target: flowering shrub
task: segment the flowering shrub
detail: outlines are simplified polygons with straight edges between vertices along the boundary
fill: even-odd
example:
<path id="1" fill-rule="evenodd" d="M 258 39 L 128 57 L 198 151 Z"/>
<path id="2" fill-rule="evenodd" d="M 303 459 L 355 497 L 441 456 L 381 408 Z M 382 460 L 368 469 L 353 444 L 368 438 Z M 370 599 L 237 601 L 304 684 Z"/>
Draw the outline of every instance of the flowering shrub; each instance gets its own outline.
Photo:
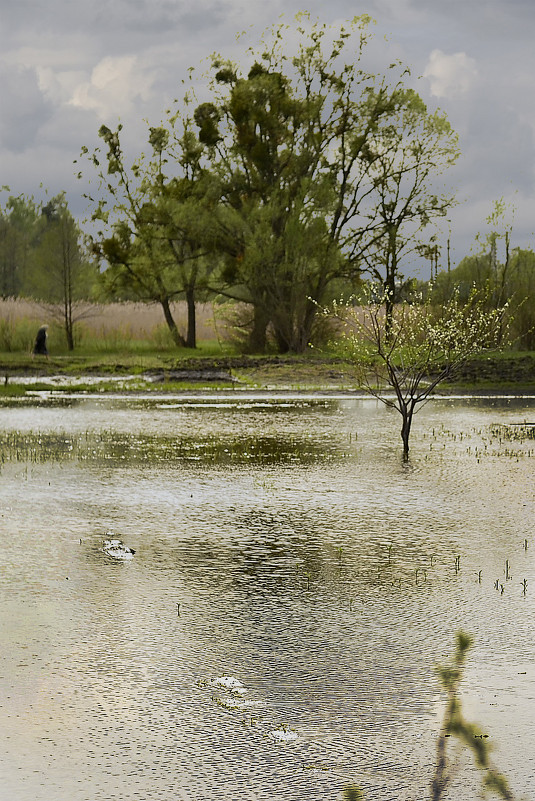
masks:
<path id="1" fill-rule="evenodd" d="M 439 305 L 432 300 L 432 295 L 415 295 L 408 301 L 395 307 L 391 316 L 385 313 L 387 294 L 375 287 L 369 287 L 367 298 L 357 306 L 351 302 L 335 302 L 323 313 L 342 322 L 341 333 L 334 346 L 337 353 L 351 360 L 358 367 L 358 384 L 390 407 L 397 409 L 403 417 L 402 436 L 405 456 L 409 449 L 409 437 L 413 414 L 429 397 L 435 388 L 446 379 L 451 378 L 469 359 L 485 350 L 497 347 L 507 335 L 506 306 L 499 309 L 490 309 L 485 293 L 473 287 L 466 302 L 461 303 L 457 292 L 453 293 L 450 299 Z"/>

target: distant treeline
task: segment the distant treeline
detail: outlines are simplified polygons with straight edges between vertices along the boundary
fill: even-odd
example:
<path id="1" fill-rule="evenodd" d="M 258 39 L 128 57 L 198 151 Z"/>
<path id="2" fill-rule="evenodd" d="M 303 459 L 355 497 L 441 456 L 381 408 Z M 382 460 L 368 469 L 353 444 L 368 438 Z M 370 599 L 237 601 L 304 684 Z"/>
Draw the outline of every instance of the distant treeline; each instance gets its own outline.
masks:
<path id="1" fill-rule="evenodd" d="M 509 318 L 509 342 L 513 347 L 524 350 L 535 350 L 535 253 L 530 249 L 506 248 L 505 257 L 502 261 L 497 259 L 492 236 L 488 249 L 482 249 L 480 253 L 465 257 L 455 269 L 438 272 L 433 284 L 433 293 L 439 303 L 451 296 L 453 291 L 458 291 L 461 300 L 467 299 L 473 286 L 485 289 L 489 305 L 498 308 L 508 304 L 507 314 Z"/>
<path id="2" fill-rule="evenodd" d="M 0 209 L 0 294 L 2 298 L 34 298 L 53 305 L 59 305 L 59 314 L 69 349 L 74 349 L 74 328 L 76 321 L 76 302 L 93 297 L 96 291 L 98 275 L 98 264 L 90 259 L 84 245 L 82 232 L 69 210 L 64 195 L 60 194 L 46 203 L 36 203 L 33 197 L 19 196 L 10 196 L 4 207 Z"/>
<path id="3" fill-rule="evenodd" d="M 123 283 L 120 289 L 109 285 L 81 230 L 69 210 L 63 194 L 45 203 L 38 204 L 31 196 L 10 196 L 0 211 L 0 293 L 3 300 L 15 298 L 37 301 L 65 332 L 68 347 L 76 345 L 75 327 L 88 315 L 83 302 L 107 304 L 116 300 L 144 302 L 155 308 L 155 299 L 140 300 L 137 292 Z M 405 280 L 398 274 L 394 291 L 394 302 L 410 301 L 419 292 L 431 292 L 438 304 L 443 302 L 456 291 L 462 301 L 468 297 L 473 286 L 486 290 L 489 304 L 499 307 L 509 303 L 510 341 L 513 347 L 524 350 L 535 350 L 535 253 L 530 249 L 511 248 L 509 240 L 510 233 L 501 235 L 507 240 L 504 255 L 498 259 L 496 244 L 498 233 L 491 234 L 480 246 L 479 252 L 463 258 L 454 269 L 439 269 L 437 251 L 431 252 L 433 281 Z M 196 304 L 214 301 L 225 309 L 221 316 L 227 329 L 233 329 L 236 342 L 247 349 L 248 339 L 255 316 L 252 308 L 245 303 L 232 302 L 225 298 L 225 282 L 218 285 L 213 275 L 213 289 L 206 288 Z M 331 285 L 331 293 L 337 297 L 357 294 L 366 282 L 363 277 L 357 282 L 341 278 Z M 186 308 L 176 321 L 186 331 L 188 324 L 187 303 Z M 327 333 L 317 326 L 313 333 L 319 342 Z M 185 301 L 185 294 L 178 286 L 175 296 Z M 175 315 L 175 301 L 171 301 L 171 313 Z M 204 330 L 199 333 L 203 339 L 206 335 Z M 272 339 L 271 345 L 276 350 L 276 344 Z M 160 310 L 160 322 L 164 325 Z"/>
<path id="4" fill-rule="evenodd" d="M 94 293 L 98 274 L 98 268 L 95 260 L 90 259 L 84 245 L 82 232 L 68 209 L 64 195 L 60 194 L 46 203 L 37 203 L 34 198 L 22 195 L 9 197 L 0 210 L 0 294 L 2 298 L 17 297 L 34 298 L 50 302 L 63 302 L 66 295 L 74 300 L 87 299 Z"/>

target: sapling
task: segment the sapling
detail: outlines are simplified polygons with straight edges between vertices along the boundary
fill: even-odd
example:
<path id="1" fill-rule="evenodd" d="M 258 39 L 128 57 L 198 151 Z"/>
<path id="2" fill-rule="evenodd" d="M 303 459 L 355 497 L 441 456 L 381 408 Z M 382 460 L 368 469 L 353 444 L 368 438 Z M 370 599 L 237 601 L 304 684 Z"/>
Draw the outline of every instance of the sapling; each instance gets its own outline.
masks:
<path id="1" fill-rule="evenodd" d="M 472 638 L 461 630 L 456 637 L 456 648 L 453 657 L 447 664 L 441 665 L 437 668 L 441 683 L 447 695 L 443 719 L 437 743 L 437 763 L 431 786 L 430 801 L 442 801 L 451 782 L 451 770 L 447 755 L 447 739 L 453 736 L 466 745 L 473 753 L 477 767 L 481 770 L 484 789 L 494 793 L 506 801 L 514 801 L 514 797 L 504 776 L 497 771 L 490 760 L 490 750 L 489 735 L 480 731 L 476 725 L 465 720 L 462 713 L 461 702 L 459 698 L 459 686 L 462 679 L 467 653 L 472 644 Z M 343 789 L 343 801 L 364 801 L 364 796 L 360 788 L 353 784 Z"/>
<path id="2" fill-rule="evenodd" d="M 358 385 L 389 407 L 397 410 L 402 417 L 403 458 L 408 459 L 410 434 L 414 413 L 424 405 L 439 384 L 454 377 L 468 360 L 485 350 L 495 348 L 503 339 L 506 307 L 489 309 L 488 298 L 485 292 L 474 287 L 465 303 L 461 301 L 458 292 L 454 291 L 449 300 L 440 305 L 435 302 L 431 290 L 426 297 L 417 294 L 408 302 L 397 304 L 390 320 L 384 311 L 392 301 L 387 292 L 376 286 L 369 286 L 365 297 L 358 300 L 334 302 L 323 314 L 339 321 L 340 334 L 333 346 L 337 354 L 349 359 L 356 367 Z"/>

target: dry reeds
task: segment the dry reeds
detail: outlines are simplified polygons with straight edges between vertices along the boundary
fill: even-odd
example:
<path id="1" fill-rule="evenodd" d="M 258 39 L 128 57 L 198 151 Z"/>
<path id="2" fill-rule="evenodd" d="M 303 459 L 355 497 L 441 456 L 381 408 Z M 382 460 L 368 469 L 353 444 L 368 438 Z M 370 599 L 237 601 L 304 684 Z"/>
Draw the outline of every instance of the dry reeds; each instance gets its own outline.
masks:
<path id="1" fill-rule="evenodd" d="M 122 344 L 133 341 L 152 341 L 157 345 L 167 345 L 168 333 L 160 305 L 137 302 L 128 302 L 104 304 L 93 304 L 82 302 L 76 305 L 75 313 L 77 342 L 84 342 L 91 340 Z M 28 350 L 38 327 L 44 323 L 54 320 L 57 328 L 61 317 L 61 307 L 53 308 L 48 304 L 42 304 L 33 300 L 9 298 L 0 301 L 0 351 Z M 212 303 L 197 304 L 197 339 L 202 340 L 212 340 L 217 338 L 219 333 L 224 333 L 216 324 Z M 187 308 L 185 302 L 177 302 L 172 305 L 172 311 L 179 330 L 185 332 L 187 324 Z"/>

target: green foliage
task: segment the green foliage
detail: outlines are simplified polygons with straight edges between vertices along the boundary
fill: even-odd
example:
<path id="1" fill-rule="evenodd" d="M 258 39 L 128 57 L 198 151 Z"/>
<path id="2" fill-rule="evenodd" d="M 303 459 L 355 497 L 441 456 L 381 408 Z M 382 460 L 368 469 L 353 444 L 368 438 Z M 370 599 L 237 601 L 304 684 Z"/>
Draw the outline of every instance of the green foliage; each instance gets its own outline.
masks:
<path id="1" fill-rule="evenodd" d="M 478 234 L 476 238 L 477 248 L 472 254 L 464 258 L 455 269 L 438 273 L 432 289 L 435 300 L 441 303 L 449 298 L 454 288 L 463 302 L 468 299 L 474 286 L 486 290 L 488 307 L 496 309 L 508 305 L 507 317 L 512 342 L 521 349 L 532 349 L 535 344 L 535 256 L 532 251 L 511 247 L 512 224 L 513 210 L 509 210 L 501 198 L 494 203 L 492 211 L 486 220 L 488 228 L 484 235 Z"/>
<path id="2" fill-rule="evenodd" d="M 9 196 L 4 209 L 0 209 L 0 295 L 4 298 L 28 294 L 27 284 L 33 274 L 32 253 L 37 245 L 46 219 L 41 213 L 41 209 L 32 197 L 21 196 Z"/>
<path id="3" fill-rule="evenodd" d="M 535 253 L 531 250 L 525 250 L 515 247 L 511 258 L 509 270 L 505 280 L 505 293 L 513 309 L 513 318 L 511 322 L 512 334 L 512 340 L 517 343 L 521 348 L 529 350 L 535 348 Z"/>
<path id="4" fill-rule="evenodd" d="M 266 34 L 244 70 L 219 56 L 213 56 L 210 97 L 195 107 L 191 119 L 185 115 L 192 100 L 191 91 L 180 109 L 168 112 L 166 124 L 148 128 L 149 156 L 142 154 L 130 167 L 121 146 L 121 125 L 114 131 L 102 124 L 99 132 L 104 148 L 81 150 L 100 180 L 92 217 L 102 225 L 93 242 L 93 252 L 102 260 L 104 290 L 109 296 L 159 302 L 176 345 L 195 345 L 195 299 L 211 291 L 249 304 L 252 308 L 248 348 L 261 352 L 270 338 L 279 351 L 305 351 L 315 332 L 317 305 L 329 301 L 333 286 L 347 280 L 353 285 L 366 269 L 392 290 L 400 276 L 400 264 L 418 233 L 437 217 L 443 216 L 452 199 L 431 193 L 428 182 L 457 158 L 456 138 L 442 113 L 430 114 L 415 91 L 405 87 L 405 69 L 394 63 L 375 76 L 364 67 L 365 52 L 371 40 L 369 16 L 363 15 L 340 27 L 313 23 L 305 13 L 290 30 L 281 24 Z M 178 332 L 170 311 L 171 300 L 185 296 L 189 309 L 187 336 Z"/>
<path id="5" fill-rule="evenodd" d="M 403 283 L 402 264 L 410 255 L 430 247 L 422 242 L 422 235 L 432 221 L 444 218 L 455 199 L 449 194 L 437 194 L 432 187 L 437 175 L 454 164 L 459 154 L 457 137 L 443 113 L 437 112 L 430 114 L 420 97 L 411 89 L 399 85 L 388 99 L 389 117 L 380 142 L 368 156 L 372 161 L 372 170 L 377 200 L 370 207 L 370 222 L 373 234 L 370 246 L 363 254 L 367 270 L 375 282 L 381 283 L 388 292 L 385 300 L 387 315 L 391 316 L 393 304 L 400 299 L 396 296 L 397 287 Z"/>
<path id="6" fill-rule="evenodd" d="M 194 113 L 194 119 L 199 131 L 199 139 L 202 144 L 212 147 L 220 141 L 220 138 L 218 126 L 221 118 L 221 114 L 217 108 L 213 103 L 204 103 L 197 107 Z"/>
<path id="7" fill-rule="evenodd" d="M 60 194 L 49 202 L 42 212 L 45 222 L 37 247 L 32 254 L 34 269 L 28 288 L 31 296 L 44 302 L 49 309 L 50 314 L 61 322 L 69 350 L 73 350 L 75 346 L 75 325 L 84 314 L 84 308 L 80 301 L 91 297 L 94 283 L 97 279 L 97 271 L 95 263 L 90 261 L 82 246 L 82 234 L 76 222 L 70 213 L 64 195 Z"/>
<path id="8" fill-rule="evenodd" d="M 491 252 L 482 252 L 464 257 L 457 267 L 449 272 L 439 272 L 432 288 L 433 297 L 437 303 L 447 301 L 455 290 L 461 302 L 468 302 L 474 288 L 485 289 L 489 308 L 494 308 L 507 304 L 507 316 L 511 342 L 522 349 L 532 349 L 535 345 L 535 255 L 532 251 L 515 248 L 509 258 L 507 264 L 498 263 L 493 266 Z"/>
<path id="9" fill-rule="evenodd" d="M 44 204 L 38 205 L 34 199 L 23 196 L 9 198 L 4 211 L 0 210 L 0 283 L 3 297 L 31 297 L 45 304 L 53 304 L 54 312 L 58 303 L 62 305 L 61 320 L 69 347 L 74 348 L 74 326 L 76 322 L 75 303 L 92 296 L 97 273 L 95 264 L 91 262 L 83 248 L 81 231 L 70 213 L 63 192 Z"/>
<path id="10" fill-rule="evenodd" d="M 96 265 L 88 259 L 83 247 L 81 230 L 70 213 L 63 194 L 60 194 L 49 202 L 42 212 L 47 222 L 42 228 L 41 235 L 32 255 L 33 271 L 26 284 L 26 294 L 34 298 L 51 303 L 63 302 L 70 303 L 84 299 L 90 299 L 97 276 Z"/>
<path id="11" fill-rule="evenodd" d="M 92 155 L 84 148 L 82 152 L 99 175 L 101 198 L 94 201 L 93 219 L 101 223 L 101 230 L 92 238 L 92 248 L 103 266 L 101 282 L 105 295 L 117 299 L 136 299 L 160 304 L 170 333 L 176 346 L 196 346 L 195 303 L 207 290 L 207 277 L 213 273 L 217 261 L 213 256 L 210 236 L 213 195 L 200 161 L 205 145 L 192 135 L 189 122 L 174 114 L 169 126 L 149 127 L 148 140 L 152 152 L 150 156 L 141 155 L 130 168 L 126 163 L 121 143 L 121 125 L 114 131 L 102 125 L 99 134 L 107 149 L 103 155 L 98 147 Z M 189 311 L 186 337 L 179 332 L 171 311 L 171 301 L 185 296 Z M 208 139 L 214 139 L 218 118 L 208 103 L 197 112 L 197 119 Z"/>
<path id="12" fill-rule="evenodd" d="M 35 323 L 25 318 L 16 322 L 8 317 L 4 317 L 0 319 L 0 351 L 5 353 L 20 352 L 30 353 L 35 337 L 36 331 L 36 327 Z"/>
<path id="13" fill-rule="evenodd" d="M 438 302 L 446 300 L 450 297 L 453 289 L 455 287 L 461 301 L 467 300 L 473 287 L 482 287 L 489 286 L 492 276 L 489 254 L 481 253 L 480 254 L 464 257 L 456 268 L 447 273 L 439 271 L 433 286 L 433 293 Z"/>
<path id="14" fill-rule="evenodd" d="M 389 282 L 398 276 L 403 227 L 414 222 L 422 229 L 433 217 L 443 215 L 450 199 L 434 197 L 426 188 L 430 178 L 457 158 L 456 139 L 443 115 L 429 115 L 419 95 L 403 86 L 404 72 L 397 64 L 390 64 L 383 75 L 371 75 L 361 63 L 370 38 L 370 18 L 364 15 L 338 28 L 311 22 L 304 14 L 289 35 L 285 26 L 273 28 L 258 50 L 251 51 L 251 65 L 244 71 L 218 56 L 213 57 L 212 101 L 199 104 L 194 114 L 199 143 L 206 146 L 206 159 L 220 193 L 215 216 L 217 250 L 225 255 L 219 291 L 253 306 L 250 347 L 259 351 L 266 347 L 268 326 L 279 351 L 304 351 L 312 337 L 317 307 L 328 300 L 332 284 L 343 279 L 354 281 L 364 269 L 386 273 Z M 402 204 L 393 201 L 394 196 L 407 198 Z"/>

